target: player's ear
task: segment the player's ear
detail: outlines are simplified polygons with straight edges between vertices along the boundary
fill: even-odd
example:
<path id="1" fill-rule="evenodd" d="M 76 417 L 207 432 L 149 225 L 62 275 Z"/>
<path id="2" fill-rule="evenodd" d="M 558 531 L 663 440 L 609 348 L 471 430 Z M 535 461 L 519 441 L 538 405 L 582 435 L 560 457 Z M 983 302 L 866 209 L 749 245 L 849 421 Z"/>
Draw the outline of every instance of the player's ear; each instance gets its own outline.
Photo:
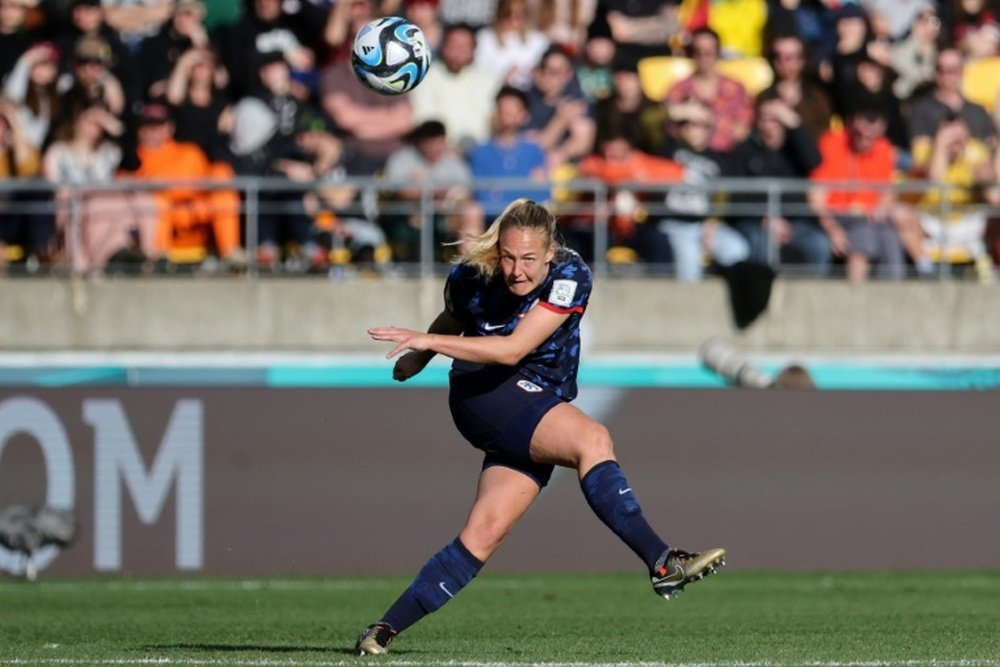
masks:
<path id="1" fill-rule="evenodd" d="M 551 242 L 549 245 L 545 255 L 545 262 L 550 263 L 553 259 L 555 255 L 556 251 L 556 246 L 555 242 Z"/>

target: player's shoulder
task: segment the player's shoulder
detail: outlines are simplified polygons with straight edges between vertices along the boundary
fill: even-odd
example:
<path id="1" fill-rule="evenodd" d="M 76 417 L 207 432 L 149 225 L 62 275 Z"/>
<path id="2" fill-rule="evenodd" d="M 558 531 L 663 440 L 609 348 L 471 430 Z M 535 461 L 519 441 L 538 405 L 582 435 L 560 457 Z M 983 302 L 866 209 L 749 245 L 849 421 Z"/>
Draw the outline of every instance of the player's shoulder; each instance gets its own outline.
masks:
<path id="1" fill-rule="evenodd" d="M 583 281 L 590 282 L 592 274 L 590 268 L 580 255 L 574 250 L 567 248 L 561 248 L 557 253 L 554 259 L 554 271 L 555 277 L 563 279 L 572 279 L 583 282 Z"/>
<path id="2" fill-rule="evenodd" d="M 466 282 L 476 280 L 480 277 L 478 269 L 472 265 L 464 262 L 460 262 L 452 266 L 448 275 L 447 282 L 451 283 L 456 282 Z"/>

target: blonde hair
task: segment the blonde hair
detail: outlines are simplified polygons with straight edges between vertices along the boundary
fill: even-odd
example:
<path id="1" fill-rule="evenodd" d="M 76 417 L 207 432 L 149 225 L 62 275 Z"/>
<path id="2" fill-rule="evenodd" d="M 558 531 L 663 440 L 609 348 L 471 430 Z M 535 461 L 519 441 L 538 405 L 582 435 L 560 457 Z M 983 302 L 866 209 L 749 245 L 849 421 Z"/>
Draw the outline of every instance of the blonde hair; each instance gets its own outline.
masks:
<path id="1" fill-rule="evenodd" d="M 488 279 L 493 277 L 499 267 L 499 245 L 501 234 L 510 229 L 524 229 L 543 232 L 547 249 L 553 243 L 558 245 L 556 219 L 548 209 L 527 198 L 520 198 L 511 202 L 483 234 L 475 238 L 475 242 L 471 249 L 456 259 L 456 263 L 467 264 L 475 267 L 480 275 Z"/>

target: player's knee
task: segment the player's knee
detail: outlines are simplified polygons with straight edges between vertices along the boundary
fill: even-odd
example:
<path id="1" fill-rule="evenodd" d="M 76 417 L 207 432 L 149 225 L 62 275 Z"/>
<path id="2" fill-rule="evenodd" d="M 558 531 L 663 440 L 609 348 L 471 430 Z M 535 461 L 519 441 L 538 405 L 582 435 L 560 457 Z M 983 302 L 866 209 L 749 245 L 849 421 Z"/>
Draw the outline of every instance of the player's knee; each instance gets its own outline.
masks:
<path id="1" fill-rule="evenodd" d="M 466 526 L 461 535 L 461 541 L 473 554 L 492 554 L 502 543 L 509 533 L 512 527 L 509 523 L 496 518 L 488 518 Z"/>
<path id="2" fill-rule="evenodd" d="M 584 439 L 584 456 L 592 460 L 609 460 L 614 458 L 614 452 L 613 441 L 610 433 L 604 425 L 595 421 L 590 427 Z"/>

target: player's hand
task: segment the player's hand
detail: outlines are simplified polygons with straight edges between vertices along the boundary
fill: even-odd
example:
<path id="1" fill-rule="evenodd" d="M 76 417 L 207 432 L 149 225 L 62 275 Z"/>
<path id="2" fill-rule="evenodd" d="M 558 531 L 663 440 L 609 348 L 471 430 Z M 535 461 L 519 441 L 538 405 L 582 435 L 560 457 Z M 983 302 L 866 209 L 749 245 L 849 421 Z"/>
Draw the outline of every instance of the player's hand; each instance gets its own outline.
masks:
<path id="1" fill-rule="evenodd" d="M 423 332 L 397 327 L 368 328 L 368 334 L 375 340 L 395 343 L 395 347 L 385 356 L 390 359 L 404 351 L 408 350 L 420 352 L 428 349 L 430 342 L 430 336 Z"/>
<path id="2" fill-rule="evenodd" d="M 420 373 L 425 367 L 432 357 L 428 353 L 409 351 L 397 360 L 393 369 L 393 379 L 400 382 L 403 382 Z"/>

